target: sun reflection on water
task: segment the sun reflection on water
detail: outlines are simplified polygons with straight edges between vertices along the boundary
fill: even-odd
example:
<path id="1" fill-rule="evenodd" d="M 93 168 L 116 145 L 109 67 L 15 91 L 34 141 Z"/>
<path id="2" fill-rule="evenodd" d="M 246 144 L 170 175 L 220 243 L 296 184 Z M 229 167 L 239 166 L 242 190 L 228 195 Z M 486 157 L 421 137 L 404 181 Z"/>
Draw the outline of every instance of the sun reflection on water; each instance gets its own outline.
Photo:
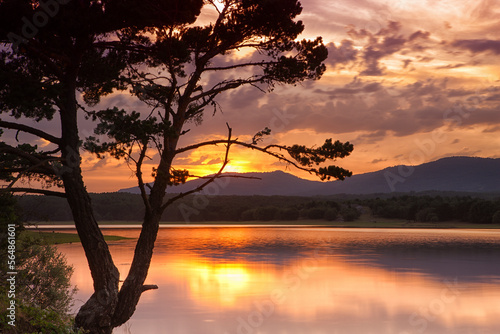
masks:
<path id="1" fill-rule="evenodd" d="M 245 290 L 249 288 L 249 284 L 251 280 L 251 274 L 244 265 L 235 263 L 211 264 L 201 261 L 197 263 L 193 261 L 190 265 L 188 280 L 190 290 L 194 298 L 202 300 L 209 296 L 218 301 L 223 306 L 231 306 L 235 304 L 238 295 L 242 294 Z"/>
<path id="2" fill-rule="evenodd" d="M 500 274 L 482 278 L 479 262 L 486 268 L 491 267 L 486 257 L 462 257 L 452 253 L 442 253 L 423 258 L 433 266 L 418 265 L 410 270 L 404 269 L 398 258 L 391 257 L 389 264 L 383 264 L 382 255 L 354 257 L 346 252 L 327 252 L 311 250 L 305 241 L 296 240 L 305 237 L 305 233 L 289 232 L 289 239 L 283 238 L 288 246 L 293 242 L 298 246 L 290 250 L 270 241 L 277 240 L 275 231 L 268 230 L 266 236 L 246 229 L 219 230 L 207 229 L 193 231 L 176 241 L 177 235 L 163 244 L 161 238 L 155 253 L 146 284 L 157 284 L 160 289 L 146 292 L 142 297 L 136 313 L 130 321 L 137 332 L 162 333 L 160 329 L 170 325 L 178 329 L 174 333 L 206 333 L 210 334 L 237 333 L 238 319 L 246 321 L 255 314 L 261 314 L 262 305 L 267 305 L 268 309 L 259 326 L 259 333 L 268 334 L 281 331 L 287 334 L 304 333 L 303 329 L 320 334 L 331 334 L 332 323 L 339 333 L 369 333 L 380 334 L 424 331 L 429 334 L 461 333 L 460 328 L 475 328 L 487 331 L 500 325 L 500 310 L 497 306 L 500 299 Z M 85 300 L 92 291 L 83 254 L 76 255 L 69 246 L 61 246 L 76 266 L 73 280 L 80 288 L 80 299 Z M 132 248 L 122 247 L 123 252 L 115 252 L 114 255 L 122 273 L 126 273 Z M 462 268 L 457 275 L 440 274 L 440 268 L 449 261 Z M 254 254 L 248 253 L 252 239 L 259 251 Z M 475 276 L 467 277 L 464 273 L 475 269 Z M 278 256 L 270 261 L 268 252 Z M 412 261 L 414 254 L 404 261 Z"/>

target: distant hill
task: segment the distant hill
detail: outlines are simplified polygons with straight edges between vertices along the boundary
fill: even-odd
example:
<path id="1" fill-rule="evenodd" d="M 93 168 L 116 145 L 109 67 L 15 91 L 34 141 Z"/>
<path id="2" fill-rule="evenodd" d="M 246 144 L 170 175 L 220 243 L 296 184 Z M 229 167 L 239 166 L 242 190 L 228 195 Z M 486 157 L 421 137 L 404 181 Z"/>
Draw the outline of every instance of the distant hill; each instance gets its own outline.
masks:
<path id="1" fill-rule="evenodd" d="M 358 194 L 400 192 L 442 191 L 465 192 L 500 192 L 500 159 L 465 157 L 450 157 L 416 166 L 399 166 L 391 167 L 378 171 L 354 176 L 344 182 L 334 181 L 325 185 L 320 194 L 337 194 L 341 193 Z"/>
<path id="2" fill-rule="evenodd" d="M 204 189 L 204 193 L 212 195 L 261 195 L 265 196 L 280 195 L 286 196 L 289 195 L 297 195 L 304 191 L 310 194 L 314 194 L 324 183 L 317 181 L 313 181 L 302 179 L 291 174 L 280 171 L 257 173 L 259 172 L 246 173 L 225 173 L 224 176 L 236 176 L 236 178 L 230 177 L 225 177 L 217 180 Z M 206 178 L 189 181 L 182 185 L 168 188 L 166 193 L 178 193 L 188 191 L 197 187 L 206 181 Z M 137 187 L 118 190 L 120 192 L 141 193 Z"/>
<path id="3" fill-rule="evenodd" d="M 262 173 L 224 174 L 256 178 L 260 179 L 230 178 L 222 178 L 213 183 L 205 189 L 204 193 L 214 195 L 273 195 L 306 196 L 343 194 L 363 194 L 401 192 L 441 191 L 462 192 L 500 192 L 500 159 L 465 157 L 450 157 L 416 166 L 395 166 L 374 172 L 356 175 L 343 181 L 324 182 L 305 180 L 281 171 Z M 194 180 L 182 185 L 169 188 L 169 193 L 185 192 L 196 187 L 206 180 Z M 138 187 L 119 190 L 119 192 L 139 193 Z"/>

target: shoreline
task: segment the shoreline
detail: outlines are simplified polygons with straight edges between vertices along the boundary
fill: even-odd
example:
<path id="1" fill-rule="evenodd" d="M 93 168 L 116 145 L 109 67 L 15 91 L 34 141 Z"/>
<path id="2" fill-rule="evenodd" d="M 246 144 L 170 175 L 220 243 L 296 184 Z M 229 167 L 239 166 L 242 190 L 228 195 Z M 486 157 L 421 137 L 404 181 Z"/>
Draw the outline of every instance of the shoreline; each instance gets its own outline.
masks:
<path id="1" fill-rule="evenodd" d="M 205 228 L 209 227 L 216 228 L 230 228 L 228 227 L 249 228 L 255 227 L 262 228 L 277 228 L 281 227 L 292 228 L 382 228 L 407 229 L 486 229 L 493 230 L 500 229 L 500 224 L 476 224 L 453 221 L 449 222 L 431 223 L 410 222 L 397 220 L 392 220 L 372 221 L 360 220 L 352 222 L 345 222 L 335 221 L 331 222 L 312 220 L 299 220 L 295 221 L 265 221 L 225 222 L 218 221 L 199 223 L 176 222 L 160 223 L 159 228 Z M 67 221 L 62 222 L 30 223 L 24 227 L 28 230 L 71 230 L 75 229 L 74 225 Z M 135 221 L 104 221 L 99 224 L 101 229 L 141 228 L 141 222 Z"/>

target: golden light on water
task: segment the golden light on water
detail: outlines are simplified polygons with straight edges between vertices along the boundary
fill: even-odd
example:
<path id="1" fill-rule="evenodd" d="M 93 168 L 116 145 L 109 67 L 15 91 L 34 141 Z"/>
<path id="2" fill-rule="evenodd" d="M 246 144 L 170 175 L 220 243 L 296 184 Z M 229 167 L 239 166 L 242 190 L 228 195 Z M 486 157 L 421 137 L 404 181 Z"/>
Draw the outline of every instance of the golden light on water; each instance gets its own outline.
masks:
<path id="1" fill-rule="evenodd" d="M 204 262 L 196 261 L 189 264 L 189 286 L 192 296 L 200 301 L 207 300 L 207 295 L 211 303 L 216 303 L 223 307 L 234 306 L 237 300 L 237 297 L 250 288 L 251 276 L 250 272 L 243 264 L 233 263 L 211 264 Z"/>
<path id="2" fill-rule="evenodd" d="M 330 334 L 324 328 L 325 323 L 335 323 L 335 327 L 342 333 L 366 333 L 377 327 L 376 333 L 412 333 L 426 327 L 426 334 L 441 334 L 444 329 L 471 328 L 496 328 L 500 314 L 497 304 L 500 297 L 500 278 L 475 276 L 471 279 L 463 271 L 460 276 L 444 275 L 418 270 L 399 270 L 372 260 L 378 258 L 367 255 L 354 256 L 344 253 L 326 253 L 302 250 L 293 256 L 278 248 L 274 257 L 256 250 L 277 237 L 274 230 L 265 238 L 248 228 L 193 228 L 179 242 L 174 238 L 157 246 L 146 284 L 157 284 L 160 288 L 143 294 L 134 318 L 130 322 L 134 328 L 151 333 L 161 333 L 152 329 L 177 324 L 183 328 L 179 333 L 199 332 L 208 321 L 215 326 L 213 330 L 203 329 L 205 333 L 224 333 L 224 329 L 235 328 L 229 334 L 237 333 L 234 321 L 262 318 L 263 333 L 273 333 L 272 328 L 279 328 L 295 334 L 295 325 L 301 323 L 320 334 Z M 83 302 L 92 293 L 92 285 L 83 253 L 73 245 L 60 245 L 61 249 L 75 266 L 73 281 L 80 289 L 77 299 Z M 132 242 L 117 242 L 111 249 L 123 279 L 129 266 L 134 247 L 121 246 Z M 297 234 L 290 230 L 290 244 L 297 242 L 296 238 L 312 231 Z M 456 260 L 467 272 L 470 262 L 465 260 Z M 450 235 L 457 232 L 447 231 L 442 234 Z M 175 235 L 180 230 L 168 230 Z M 442 263 L 443 258 L 432 263 Z M 259 245 L 248 244 L 252 240 Z M 315 232 L 317 236 L 326 232 Z M 190 319 L 186 323 L 179 319 Z"/>

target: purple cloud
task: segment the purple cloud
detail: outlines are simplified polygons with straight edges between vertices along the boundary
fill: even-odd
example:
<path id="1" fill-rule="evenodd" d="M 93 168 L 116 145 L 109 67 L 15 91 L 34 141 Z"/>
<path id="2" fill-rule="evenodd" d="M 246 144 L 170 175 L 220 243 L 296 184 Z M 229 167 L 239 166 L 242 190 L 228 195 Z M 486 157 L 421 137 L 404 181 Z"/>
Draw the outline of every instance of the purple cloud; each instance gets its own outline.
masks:
<path id="1" fill-rule="evenodd" d="M 364 76 L 381 76 L 385 74 L 385 67 L 379 62 L 384 58 L 397 53 L 405 54 L 410 51 L 416 51 L 420 52 L 426 49 L 425 45 L 420 44 L 420 41 L 429 39 L 430 33 L 425 31 L 418 30 L 407 37 L 401 34 L 402 26 L 401 22 L 389 21 L 387 27 L 380 29 L 375 35 L 365 29 L 356 30 L 352 25 L 348 31 L 349 36 L 354 40 L 367 40 L 360 54 L 364 68 L 360 74 Z M 404 64 L 405 69 L 409 65 L 409 61 Z"/>
<path id="2" fill-rule="evenodd" d="M 500 40 L 476 39 L 471 39 L 467 40 L 455 40 L 452 44 L 452 46 L 457 47 L 462 49 L 466 49 L 474 53 L 478 53 L 490 51 L 496 54 L 500 54 Z"/>

